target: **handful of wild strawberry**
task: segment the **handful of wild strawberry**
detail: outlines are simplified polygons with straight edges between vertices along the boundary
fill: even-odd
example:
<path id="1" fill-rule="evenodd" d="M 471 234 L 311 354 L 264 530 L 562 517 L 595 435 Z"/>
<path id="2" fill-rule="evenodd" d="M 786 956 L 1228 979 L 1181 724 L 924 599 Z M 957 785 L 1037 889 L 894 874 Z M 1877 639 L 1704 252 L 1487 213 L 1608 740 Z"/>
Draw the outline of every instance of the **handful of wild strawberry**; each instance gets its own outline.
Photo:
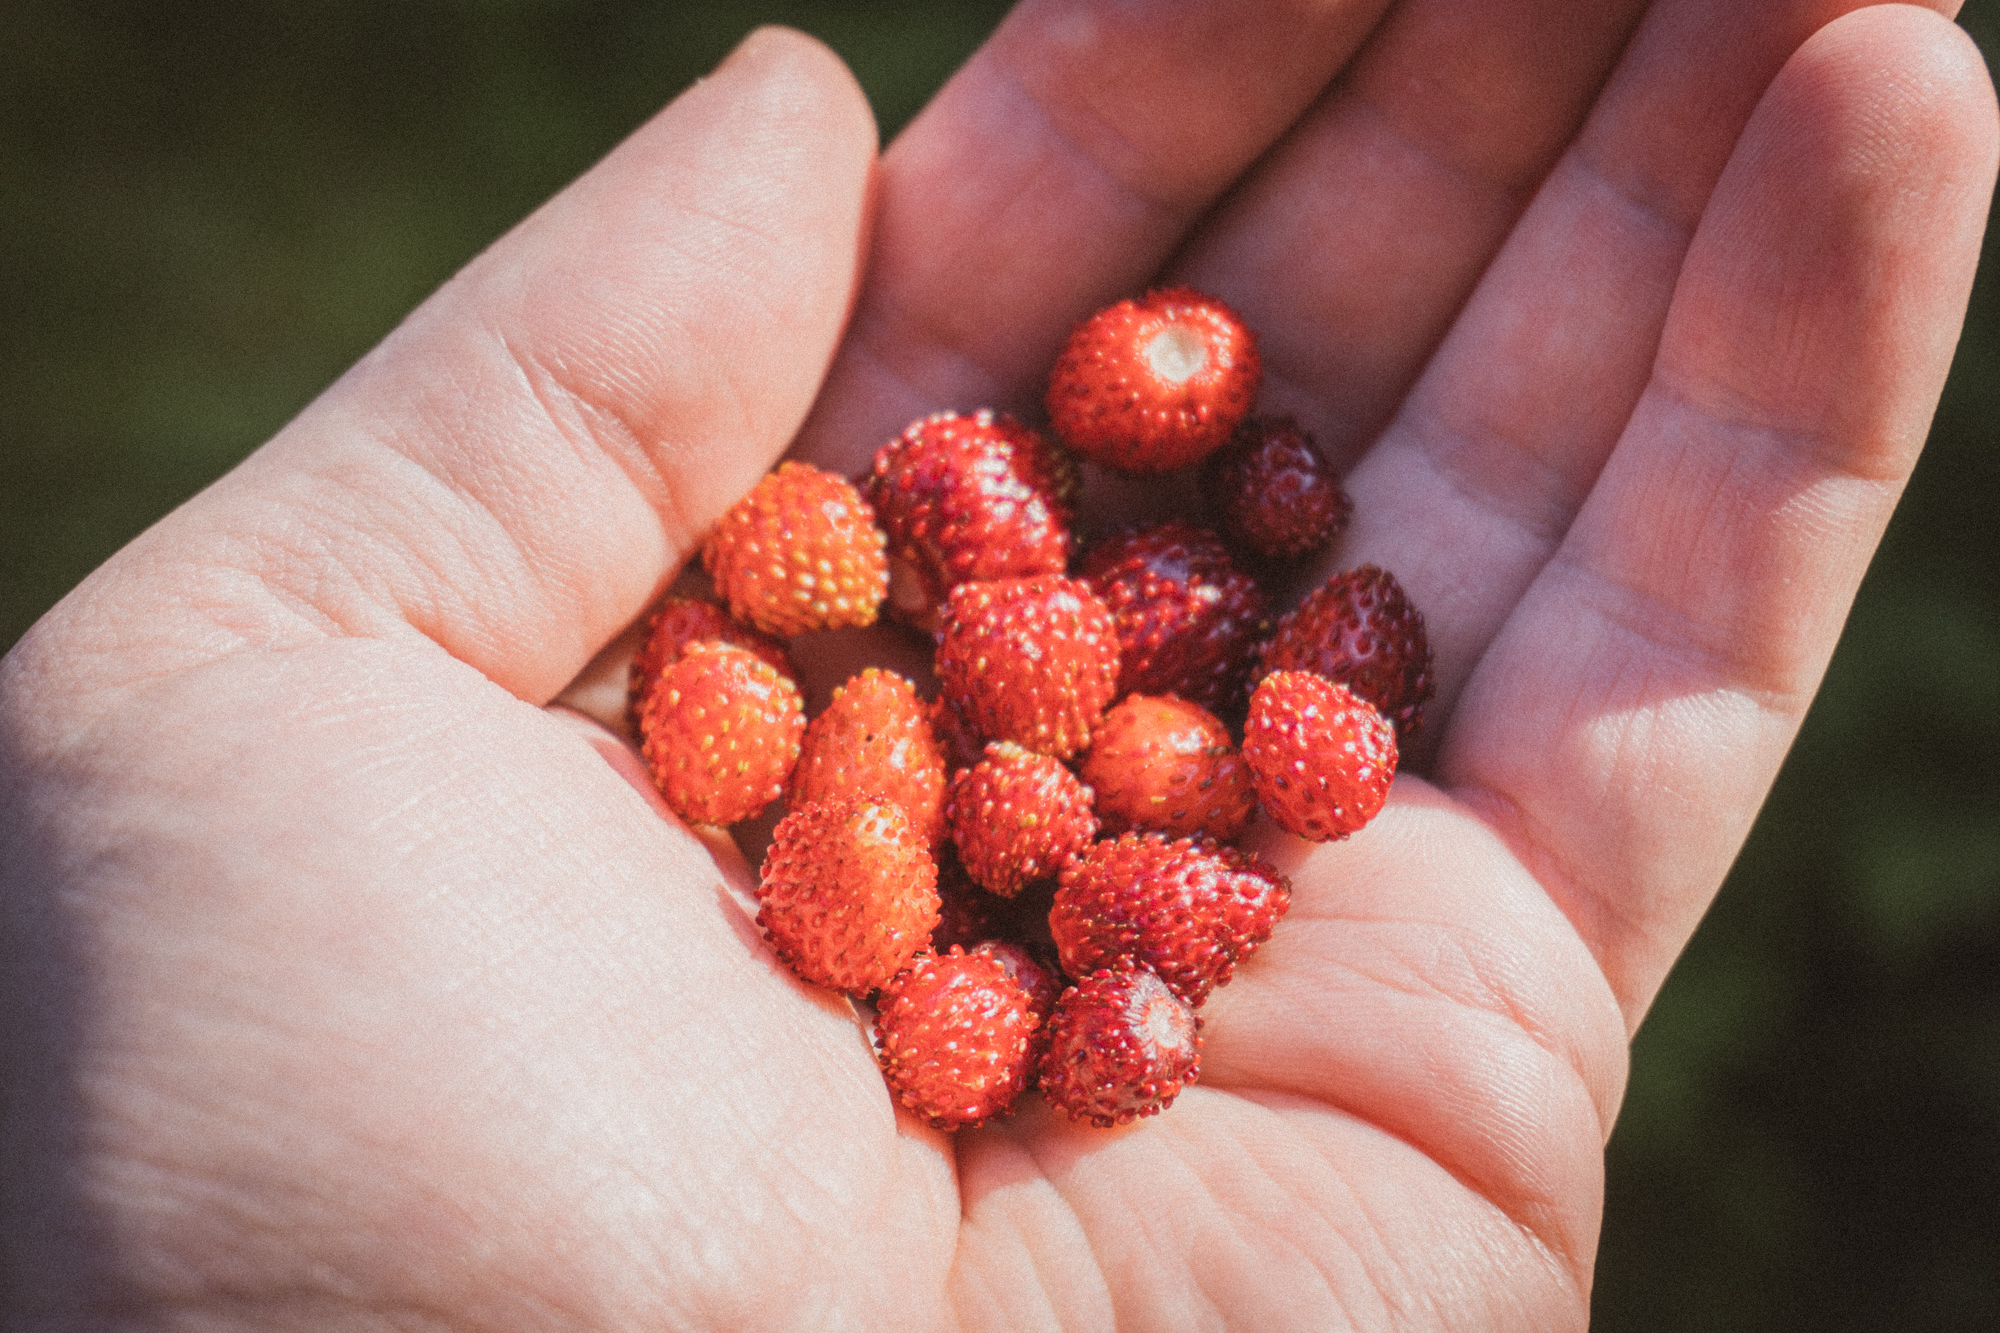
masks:
<path id="1" fill-rule="evenodd" d="M 671 598 L 655 615 L 632 670 L 631 711 L 646 760 L 667 803 L 689 823 L 733 824 L 787 799 L 761 872 L 759 924 L 779 957 L 807 981 L 876 1000 L 876 1055 L 896 1097 L 939 1129 L 983 1124 L 1033 1087 L 1072 1117 L 1107 1127 L 1158 1113 L 1199 1073 L 1199 1007 L 1268 937 L 1290 904 L 1290 884 L 1268 864 L 1231 846 L 1259 806 L 1286 831 L 1319 842 L 1349 837 L 1377 814 L 1433 689 L 1424 622 L 1391 574 L 1368 565 L 1339 574 L 1274 625 L 1253 571 L 1324 548 L 1344 526 L 1352 505 L 1310 437 L 1289 420 L 1250 417 L 1262 370 L 1252 334 L 1224 303 L 1181 288 L 1115 304 L 1076 327 L 1052 374 L 1045 402 L 1057 441 L 1005 414 L 937 412 L 882 447 L 858 483 L 791 461 L 769 474 L 718 522 L 701 555 L 722 604 Z M 808 722 L 782 637 L 874 622 L 880 610 L 934 641 L 937 696 L 927 703 L 904 677 L 869 667 Z M 1076 455 L 1097 466 L 1141 474 L 1201 465 L 1222 531 L 1177 519 L 1115 534 L 1079 554 L 1072 524 L 1082 478 Z"/>

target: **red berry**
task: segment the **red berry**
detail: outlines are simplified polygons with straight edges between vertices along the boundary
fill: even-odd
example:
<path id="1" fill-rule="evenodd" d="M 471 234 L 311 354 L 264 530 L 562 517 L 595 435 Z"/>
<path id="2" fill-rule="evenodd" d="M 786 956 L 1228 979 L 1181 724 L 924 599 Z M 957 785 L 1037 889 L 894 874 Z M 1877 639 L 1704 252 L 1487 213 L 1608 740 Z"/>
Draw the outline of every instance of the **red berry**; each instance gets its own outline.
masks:
<path id="1" fill-rule="evenodd" d="M 1293 559 L 1327 544 L 1344 528 L 1352 512 L 1352 502 L 1310 434 L 1300 429 L 1292 418 L 1246 419 L 1229 446 L 1210 458 L 1206 488 L 1218 507 L 1226 535 L 1267 559 Z"/>
<path id="2" fill-rule="evenodd" d="M 670 596 L 649 619 L 646 639 L 634 657 L 629 670 L 628 702 L 635 729 L 646 698 L 662 670 L 678 658 L 689 643 L 705 640 L 719 641 L 749 650 L 795 684 L 798 675 L 781 641 L 734 620 L 720 605 L 705 601 Z"/>
<path id="3" fill-rule="evenodd" d="M 1085 584 L 1057 575 L 958 585 L 946 599 L 935 662 L 942 693 L 983 735 L 1065 759 L 1085 748 L 1104 709 L 1115 697 L 1118 675 L 1118 642 L 1111 614 Z"/>
<path id="4" fill-rule="evenodd" d="M 1235 568 L 1225 547 L 1208 531 L 1174 520 L 1118 534 L 1092 548 L 1078 573 L 1113 614 L 1121 651 L 1119 682 L 1122 692 L 1155 695 L 1175 694 L 1215 711 L 1228 712 L 1240 707 L 1247 678 L 1255 663 L 1255 651 L 1269 628 L 1267 600 L 1252 578 Z"/>
<path id="5" fill-rule="evenodd" d="M 794 807 L 839 795 L 872 794 L 898 802 L 927 843 L 934 847 L 943 837 L 942 803 L 946 784 L 945 760 L 930 723 L 930 706 L 919 699 L 911 682 L 896 673 L 868 667 L 835 690 L 826 708 L 806 728 L 798 762 L 791 775 L 787 798 Z"/>
<path id="6" fill-rule="evenodd" d="M 916 422 L 878 452 L 863 488 L 887 537 L 890 577 L 887 609 L 895 618 L 926 629 L 935 628 L 938 609 L 949 590 L 961 582 L 1063 573 L 1074 548 L 1068 521 L 1078 488 L 1077 468 L 1067 453 L 1010 416 L 982 410 L 968 417 L 945 411 Z"/>
<path id="7" fill-rule="evenodd" d="M 1067 445 L 1100 464 L 1135 472 L 1163 471 L 1194 463 L 1227 441 L 1251 407 L 1261 379 L 1261 366 L 1253 335 L 1228 305 L 1189 289 L 1150 291 L 1143 299 L 1119 301 L 1076 326 L 1050 378 L 1046 402 L 1054 429 Z"/>
<path id="8" fill-rule="evenodd" d="M 1342 840 L 1367 824 L 1383 806 L 1398 762 L 1395 730 L 1372 705 L 1347 689 L 1311 672 L 1281 671 L 1266 677 L 1252 696 L 1243 749 L 1261 803 L 1281 828 L 1312 841 Z"/>
<path id="9" fill-rule="evenodd" d="M 1236 965 L 1265 941 L 1290 904 L 1289 882 L 1267 863 L 1234 849 L 1194 839 L 1169 840 L 1158 834 L 1127 834 L 1095 845 L 1062 875 L 1049 922 L 1065 971 L 1074 976 L 1125 960 L 1150 968 L 1188 1004 L 1199 1007 L 1214 987 L 1228 983 Z"/>
<path id="10" fill-rule="evenodd" d="M 1090 789 L 1059 761 L 1009 742 L 994 742 L 979 763 L 952 776 L 944 816 L 964 867 L 977 884 L 1000 897 L 1013 898 L 1030 882 L 1057 873 L 1089 845 L 1097 830 Z"/>
<path id="11" fill-rule="evenodd" d="M 1106 1128 L 1156 1114 L 1172 1103 L 1184 1087 L 1198 1078 L 1201 1019 L 1152 972 L 1128 966 L 1094 971 L 1064 992 L 1049 1023 L 1048 1047 L 1038 1067 L 1040 1089 L 1053 1107 Z"/>
<path id="12" fill-rule="evenodd" d="M 806 981 L 861 995 L 881 987 L 927 945 L 939 918 L 936 866 L 926 844 L 896 803 L 864 797 L 848 797 L 802 806 L 778 821 L 763 865 L 758 893 L 762 906 L 756 919 L 782 960 Z"/>
<path id="13" fill-rule="evenodd" d="M 642 753 L 668 805 L 687 822 L 698 824 L 730 824 L 754 815 L 780 796 L 798 756 L 805 723 L 800 695 L 792 682 L 750 651 L 715 641 L 696 641 L 660 673 L 639 718 Z"/>
<path id="14" fill-rule="evenodd" d="M 887 588 L 885 540 L 866 501 L 849 481 L 802 463 L 787 462 L 765 477 L 719 520 L 702 549 L 703 564 L 735 616 L 768 633 L 789 637 L 817 630 L 873 624 Z"/>
<path id="15" fill-rule="evenodd" d="M 985 953 L 967 954 L 955 947 L 944 955 L 920 954 L 882 989 L 875 1032 L 878 1058 L 888 1085 L 903 1104 L 941 1130 L 975 1126 L 1009 1111 L 1030 1078 L 1031 1041 L 1040 1025 L 1028 993 L 1001 961 Z"/>
<path id="16" fill-rule="evenodd" d="M 1423 619 L 1392 574 L 1370 564 L 1335 575 L 1280 621 L 1262 653 L 1258 676 L 1277 671 L 1309 671 L 1343 685 L 1374 706 L 1395 725 L 1400 743 L 1406 746 L 1420 731 L 1424 704 L 1435 694 L 1431 652 Z"/>
<path id="17" fill-rule="evenodd" d="M 1064 987 L 1061 974 L 1026 945 L 1010 940 L 988 939 L 966 950 L 969 954 L 990 957 L 999 962 L 1028 995 L 1032 1012 L 1043 1022 L 1049 1017 Z"/>
<path id="18" fill-rule="evenodd" d="M 1080 767 L 1080 775 L 1093 791 L 1096 811 L 1105 832 L 1115 834 L 1134 829 L 1157 830 L 1172 836 L 1203 834 L 1225 843 L 1236 839 L 1257 809 L 1249 772 L 1224 725 L 1207 710 L 1173 696 L 1157 697 L 1132 694 L 1108 710 Z"/>

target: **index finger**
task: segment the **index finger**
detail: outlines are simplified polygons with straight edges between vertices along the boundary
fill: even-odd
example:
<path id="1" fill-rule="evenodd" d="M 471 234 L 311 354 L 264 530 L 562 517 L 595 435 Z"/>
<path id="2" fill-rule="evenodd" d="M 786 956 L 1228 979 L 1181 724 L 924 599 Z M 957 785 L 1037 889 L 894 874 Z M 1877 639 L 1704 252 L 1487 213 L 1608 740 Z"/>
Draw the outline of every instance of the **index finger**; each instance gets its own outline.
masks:
<path id="1" fill-rule="evenodd" d="M 939 408 L 1023 407 L 1035 401 L 1042 373 L 1076 320 L 1157 274 L 1189 228 L 1312 102 L 1368 35 L 1388 0 L 1146 0 L 1112 6 L 1097 0 L 1024 0 L 884 155 L 867 281 L 848 333 L 797 449 L 825 466 L 851 473 L 908 421 Z"/>

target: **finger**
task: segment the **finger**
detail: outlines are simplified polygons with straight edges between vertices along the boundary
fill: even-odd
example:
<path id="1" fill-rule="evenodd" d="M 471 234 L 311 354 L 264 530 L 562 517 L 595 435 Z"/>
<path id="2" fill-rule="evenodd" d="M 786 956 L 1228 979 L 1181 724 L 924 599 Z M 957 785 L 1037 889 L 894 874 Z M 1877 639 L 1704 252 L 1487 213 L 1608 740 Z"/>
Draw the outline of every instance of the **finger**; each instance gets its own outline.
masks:
<path id="1" fill-rule="evenodd" d="M 1557 164 L 1384 434 L 1349 478 L 1357 515 L 1343 555 L 1349 565 L 1370 560 L 1394 571 L 1426 613 L 1438 661 L 1431 741 L 1443 734 L 1456 694 L 1510 609 L 1561 538 L 1644 388 L 1690 235 L 1758 98 L 1797 46 L 1860 0 L 1794 0 L 1748 7 L 1723 0 L 1671 0 L 1651 10 L 1574 144 Z"/>
<path id="2" fill-rule="evenodd" d="M 1890 5 L 1854 13 L 1819 32 L 1790 60 L 1762 103 L 1706 209 L 1683 266 L 1650 379 L 1631 422 L 1572 528 L 1476 671 L 1442 761 L 1441 776 L 1490 813 L 1597 953 L 1635 1024 L 1732 859 L 1816 688 L 1859 580 L 1919 450 L 1962 319 L 1996 165 L 1994 93 L 1977 51 L 1958 29 L 1924 10 Z"/>
<path id="3" fill-rule="evenodd" d="M 190 662 L 248 643 L 274 647 L 325 634 L 426 635 L 515 694 L 538 703 L 552 696 L 639 610 L 724 507 L 769 466 L 801 422 L 838 336 L 856 280 L 874 135 L 864 98 L 834 56 L 801 35 L 766 30 L 457 276 L 268 446 L 115 562 L 96 586 L 136 607 L 142 629 L 160 620 Z M 190 629 L 189 604 L 208 614 Z"/>
<path id="4" fill-rule="evenodd" d="M 1380 431 L 1595 98 L 1644 7 L 1642 0 L 1587 5 L 1561 0 L 1495 6 L 1478 0 L 1417 0 L 1393 11 L 1338 83 L 1244 185 L 1189 249 L 1178 275 L 1197 287 L 1231 294 L 1254 318 L 1266 372 L 1262 407 L 1296 415 L 1333 459 L 1348 463 Z"/>
<path id="5" fill-rule="evenodd" d="M 868 287 L 800 449 L 842 471 L 858 469 L 881 442 L 919 415 L 944 408 L 1032 407 L 1048 364 L 1076 319 L 1156 275 L 1189 226 L 1306 108 L 1367 34 L 1388 0 L 1148 0 L 1114 5 L 1097 0 L 1025 0 L 890 149 L 883 160 L 881 207 L 870 257 Z"/>

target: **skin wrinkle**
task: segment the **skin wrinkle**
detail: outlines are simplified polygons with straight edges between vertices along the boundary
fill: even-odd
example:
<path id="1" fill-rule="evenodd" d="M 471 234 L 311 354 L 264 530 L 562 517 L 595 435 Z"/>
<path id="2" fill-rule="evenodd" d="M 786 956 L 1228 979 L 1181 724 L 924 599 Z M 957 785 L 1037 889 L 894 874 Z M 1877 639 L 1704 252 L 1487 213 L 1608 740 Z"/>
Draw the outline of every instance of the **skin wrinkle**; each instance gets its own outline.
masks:
<path id="1" fill-rule="evenodd" d="M 1440 1307 L 1408 1265 L 1397 1260 L 1389 1239 L 1398 1226 L 1383 1217 L 1369 1193 L 1356 1187 L 1341 1170 L 1328 1170 L 1325 1178 L 1337 1183 L 1375 1244 L 1364 1246 L 1354 1242 L 1347 1227 L 1335 1227 L 1330 1232 L 1366 1275 L 1368 1290 L 1381 1300 L 1381 1313 L 1392 1316 L 1402 1328 L 1436 1328 Z M 1338 1120 L 1365 1133 L 1385 1137 L 1452 1182 L 1526 1238 L 1534 1249 L 1546 1250 L 1541 1241 L 1421 1147 L 1400 1134 L 1327 1098 L 1270 1088 L 1242 1095 L 1245 1100 L 1276 1111 L 1280 1103 L 1295 1103 L 1291 1110 L 1310 1119 Z M 1350 1314 L 1348 1326 L 1357 1330 L 1378 1327 L 1373 1311 L 1364 1319 Z M 1343 1312 L 1350 1311 L 1350 1302 L 1336 1297 L 1336 1303 Z M 1424 1315 L 1428 1322 L 1420 1325 L 1410 1322 L 1412 1315 Z M 1413 1302 L 1407 1293 L 1415 1293 L 1419 1299 Z"/>
<path id="2" fill-rule="evenodd" d="M 594 455 L 612 463 L 655 516 L 659 526 L 661 566 L 671 572 L 695 545 L 696 528 L 677 489 L 669 484 L 656 454 L 671 451 L 663 436 L 648 442 L 622 410 L 611 401 L 595 401 L 560 361 L 550 362 L 518 343 L 497 326 L 489 326 L 490 334 L 519 373 L 523 385 L 550 424 L 569 445 L 574 455 L 587 463 Z M 740 386 L 726 374 L 723 381 L 738 398 L 740 418 L 747 427 L 748 414 L 740 399 Z"/>
<path id="3" fill-rule="evenodd" d="M 1478 1180 L 1462 1166 L 1447 1159 L 1436 1144 L 1421 1143 L 1409 1133 L 1368 1115 L 1357 1103 L 1344 1099 L 1338 1090 L 1324 1085 L 1315 1071 L 1302 1071 L 1294 1078 L 1267 1076 L 1254 1088 L 1212 1085 L 1215 1092 L 1255 1099 L 1260 1093 L 1279 1092 L 1319 1102 L 1410 1147 L 1445 1172 L 1469 1192 L 1506 1217 L 1514 1225 L 1535 1237 L 1537 1244 L 1553 1252 L 1558 1247 L 1541 1232 L 1547 1222 L 1538 1223 L 1526 1214 L 1540 1209 L 1517 1208 L 1501 1202 L 1498 1195 L 1520 1186 L 1515 1180 Z M 1328 964 L 1334 970 L 1421 1001 L 1438 997 L 1402 985 L 1385 975 L 1379 976 L 1364 967 L 1345 960 Z M 1558 1052 L 1543 1052 L 1555 1057 L 1557 1066 L 1577 1084 L 1579 1092 L 1596 1108 L 1587 1086 Z M 1506 1018 L 1481 1012 L 1478 1018 L 1504 1034 L 1508 1025 Z M 1501 1162 L 1503 1176 L 1518 1171 L 1519 1162 Z M 1355 993 L 1368 994 L 1371 988 L 1365 984 L 1353 987 Z M 1588 1255 L 1573 1258 L 1572 1263 L 1589 1264 Z M 1440 1086 L 1449 1085 L 1449 1078 L 1429 1080 Z M 1464 1150 L 1479 1156 L 1479 1148 Z"/>
<path id="4" fill-rule="evenodd" d="M 1262 1163 L 1263 1154 L 1276 1151 L 1275 1136 L 1283 1133 L 1300 1153 L 1311 1152 L 1290 1120 L 1273 1104 L 1284 1096 L 1279 1094 L 1268 1099 L 1254 1095 L 1242 1096 L 1242 1101 L 1268 1113 L 1259 1134 L 1253 1138 L 1239 1131 L 1231 1137 L 1243 1159 L 1248 1161 L 1270 1193 L 1279 1197 L 1287 1193 L 1287 1180 Z M 1309 1230 L 1318 1235 L 1339 1235 L 1335 1220 L 1308 1198 L 1306 1205 L 1319 1225 L 1308 1228 L 1273 1223 L 1272 1219 L 1253 1219 L 1239 1213 L 1245 1222 L 1259 1226 L 1263 1244 L 1282 1246 L 1319 1277 L 1324 1305 L 1341 1308 L 1338 1284 L 1309 1248 L 1293 1239 L 1294 1231 Z M 1297 1218 L 1284 1219 L 1290 1224 Z"/>

